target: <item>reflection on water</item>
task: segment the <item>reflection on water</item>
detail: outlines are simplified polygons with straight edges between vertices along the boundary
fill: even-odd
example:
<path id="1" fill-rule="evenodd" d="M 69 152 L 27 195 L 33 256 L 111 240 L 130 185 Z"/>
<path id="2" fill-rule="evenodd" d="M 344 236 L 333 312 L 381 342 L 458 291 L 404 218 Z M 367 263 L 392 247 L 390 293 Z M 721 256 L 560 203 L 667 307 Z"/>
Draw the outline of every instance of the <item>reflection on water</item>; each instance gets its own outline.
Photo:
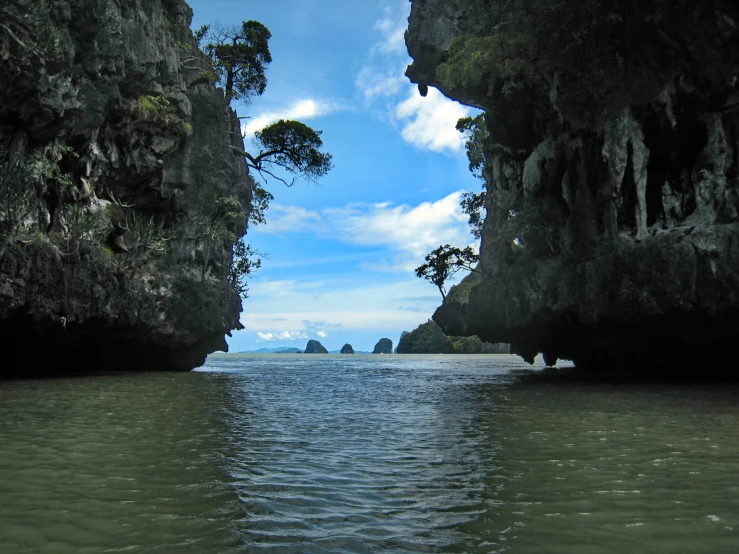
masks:
<path id="1" fill-rule="evenodd" d="M 126 375 L 0 383 L 0 552 L 507 552 L 512 553 L 739 552 L 739 388 L 701 386 L 565 384 L 521 377 L 518 359 L 507 356 L 271 356 L 213 357 L 201 373 L 155 375 Z"/>

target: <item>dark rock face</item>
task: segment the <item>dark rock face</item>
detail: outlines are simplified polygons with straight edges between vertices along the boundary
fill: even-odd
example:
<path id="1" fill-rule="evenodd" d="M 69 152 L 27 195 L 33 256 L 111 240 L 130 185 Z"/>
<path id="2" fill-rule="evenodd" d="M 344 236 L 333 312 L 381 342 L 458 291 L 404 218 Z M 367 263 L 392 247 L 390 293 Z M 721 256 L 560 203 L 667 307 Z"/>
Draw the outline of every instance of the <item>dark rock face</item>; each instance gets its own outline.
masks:
<path id="1" fill-rule="evenodd" d="M 387 338 L 383 338 L 378 341 L 374 348 L 373 354 L 393 354 L 393 341 Z"/>
<path id="2" fill-rule="evenodd" d="M 592 53 L 619 61 L 600 65 L 596 84 L 561 63 L 558 71 L 521 73 L 505 83 L 491 67 L 472 69 L 460 79 L 445 78 L 455 45 L 469 39 L 487 40 L 503 29 L 492 16 L 498 2 L 425 0 L 414 2 L 406 42 L 414 62 L 406 74 L 415 82 L 438 87 L 451 98 L 484 109 L 489 138 L 484 145 L 487 213 L 481 247 L 482 281 L 471 290 L 467 304 L 452 302 L 438 309 L 434 318 L 447 335 L 476 335 L 488 342 L 511 342 L 513 351 L 530 361 L 541 351 L 550 365 L 559 358 L 573 360 L 580 369 L 671 376 L 701 368 L 720 372 L 733 365 L 739 322 L 739 55 L 738 8 L 733 2 L 640 4 L 635 13 L 601 14 L 603 22 L 619 31 L 603 37 L 604 51 Z M 619 25 L 640 21 L 656 27 L 625 44 L 607 42 L 622 36 Z M 709 368 L 700 360 L 714 359 Z"/>
<path id="3" fill-rule="evenodd" d="M 228 281 L 232 241 L 243 234 L 251 198 L 251 178 L 244 163 L 229 147 L 243 146 L 237 120 L 220 92 L 202 78 L 205 64 L 189 29 L 191 9 L 181 0 L 101 0 L 90 4 L 73 0 L 32 4 L 11 0 L 0 5 L 0 73 L 5 76 L 0 83 L 0 196 L 14 195 L 12 207 L 0 209 L 0 346 L 6 358 L 24 360 L 24 365 L 5 368 L 5 376 L 54 375 L 66 366 L 76 371 L 125 370 L 189 370 L 202 364 L 208 352 L 228 349 L 223 335 L 240 327 L 241 300 Z"/>
<path id="4" fill-rule="evenodd" d="M 340 353 L 343 354 L 353 354 L 355 353 L 351 345 L 349 344 L 345 344 L 342 348 Z"/>
<path id="5" fill-rule="evenodd" d="M 327 354 L 328 352 L 326 348 L 318 341 L 314 340 L 309 340 L 306 346 L 304 353 L 309 354 L 313 353 L 320 354 Z"/>

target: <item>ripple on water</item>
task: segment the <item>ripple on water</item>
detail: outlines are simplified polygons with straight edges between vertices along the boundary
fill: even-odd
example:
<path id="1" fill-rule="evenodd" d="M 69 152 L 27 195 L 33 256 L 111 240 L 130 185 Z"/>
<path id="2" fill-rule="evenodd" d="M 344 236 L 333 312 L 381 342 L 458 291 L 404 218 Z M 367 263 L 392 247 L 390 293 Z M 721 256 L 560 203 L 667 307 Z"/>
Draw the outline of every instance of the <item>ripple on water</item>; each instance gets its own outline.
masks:
<path id="1" fill-rule="evenodd" d="M 123 375 L 62 380 L 0 383 L 0 552 L 510 552 L 514 553 L 739 552 L 739 458 L 737 390 L 733 388 L 566 384 L 524 379 L 507 372 L 525 367 L 515 358 L 504 356 L 271 356 L 213 357 L 201 373 L 165 375 Z"/>

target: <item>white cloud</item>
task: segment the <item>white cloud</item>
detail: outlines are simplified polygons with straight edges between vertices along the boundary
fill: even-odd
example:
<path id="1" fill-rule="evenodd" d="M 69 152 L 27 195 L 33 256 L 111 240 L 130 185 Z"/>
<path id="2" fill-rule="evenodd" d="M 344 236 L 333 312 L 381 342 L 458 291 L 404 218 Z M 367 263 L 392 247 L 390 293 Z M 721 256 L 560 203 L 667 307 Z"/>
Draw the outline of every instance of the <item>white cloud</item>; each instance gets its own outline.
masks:
<path id="1" fill-rule="evenodd" d="M 388 5 L 385 9 L 385 16 L 376 22 L 374 28 L 380 34 L 379 39 L 369 50 L 367 62 L 360 70 L 355 80 L 355 85 L 368 103 L 381 98 L 393 99 L 404 93 L 411 86 L 404 74 L 404 70 L 409 61 L 404 42 L 404 32 L 407 25 L 407 19 L 410 9 L 409 3 L 399 3 L 394 12 Z"/>
<path id="2" fill-rule="evenodd" d="M 294 340 L 307 339 L 308 335 L 304 332 L 300 331 L 286 331 L 279 333 L 267 333 L 257 332 L 258 339 L 256 340 L 259 342 L 267 342 L 287 340 Z"/>
<path id="3" fill-rule="evenodd" d="M 418 148 L 441 152 L 461 153 L 464 146 L 463 136 L 455 129 L 458 119 L 471 115 L 473 110 L 446 98 L 437 89 L 431 89 L 425 98 L 420 96 L 416 86 L 411 84 L 404 74 L 406 66 L 411 61 L 406 51 L 404 37 L 410 7 L 408 2 L 396 2 L 397 8 L 386 7 L 384 17 L 377 21 L 374 28 L 379 34 L 379 41 L 370 48 L 366 65 L 359 71 L 354 84 L 361 93 L 367 105 L 380 117 L 396 127 L 404 140 Z"/>
<path id="4" fill-rule="evenodd" d="M 456 128 L 456 124 L 459 119 L 471 115 L 471 110 L 444 97 L 438 90 L 431 88 L 425 98 L 415 91 L 404 101 L 397 106 L 395 114 L 402 126 L 402 136 L 408 142 L 419 148 L 427 148 L 434 151 L 440 152 L 444 150 L 461 151 L 464 147 L 464 137 Z"/>
<path id="5" fill-rule="evenodd" d="M 405 48 L 404 33 L 410 8 L 408 2 L 396 2 L 396 9 L 386 5 L 384 17 L 377 21 L 374 26 L 374 30 L 379 34 L 379 40 L 370 48 L 366 64 L 360 70 L 355 80 L 355 85 L 368 103 L 381 98 L 390 99 L 395 98 L 408 89 L 410 84 L 404 75 L 404 71 L 409 62 L 409 58 Z"/>
<path id="6" fill-rule="evenodd" d="M 299 206 L 284 205 L 276 203 L 271 203 L 267 213 L 268 225 L 262 227 L 258 227 L 257 231 L 267 232 L 274 234 L 282 234 L 286 232 L 297 232 L 320 229 L 324 227 L 323 217 L 316 212 L 308 210 Z"/>
<path id="7" fill-rule="evenodd" d="M 407 25 L 407 18 L 411 7 L 406 4 L 399 4 L 399 8 L 394 13 L 390 6 L 386 6 L 385 11 L 385 17 L 379 20 L 375 24 L 374 29 L 381 33 L 383 40 L 374 45 L 373 52 L 393 53 L 406 55 L 405 41 L 404 36 Z"/>
<path id="8" fill-rule="evenodd" d="M 307 210 L 301 207 L 287 206 L 276 204 L 271 207 L 272 212 L 267 226 L 257 228 L 257 232 L 279 234 L 288 232 L 311 233 L 333 237 L 345 243 L 390 249 L 390 259 L 381 261 L 379 266 L 365 265 L 370 269 L 395 270 L 411 270 L 423 261 L 425 254 L 442 244 L 463 245 L 471 242 L 466 216 L 462 211 L 460 205 L 462 191 L 457 191 L 435 202 L 426 202 L 413 206 L 407 204 L 397 205 L 387 202 L 372 204 L 353 203 L 341 208 L 326 208 L 320 212 Z M 280 286 L 283 290 L 287 285 L 281 281 Z"/>
<path id="9" fill-rule="evenodd" d="M 467 218 L 460 207 L 461 192 L 457 191 L 436 202 L 424 202 L 415 207 L 406 204 L 395 206 L 386 203 L 371 205 L 351 205 L 345 208 L 324 210 L 328 220 L 336 220 L 342 231 L 341 236 L 355 244 L 371 246 L 387 246 L 397 251 L 410 253 L 415 257 L 420 257 L 441 244 L 464 244 L 469 241 L 469 230 L 467 226 Z"/>
<path id="10" fill-rule="evenodd" d="M 307 320 L 295 321 L 295 317 L 283 317 L 275 318 L 273 317 L 270 322 L 260 319 L 259 325 L 268 325 L 272 322 L 278 321 L 283 322 L 283 326 L 290 326 L 295 327 L 291 330 L 266 332 L 260 331 L 257 332 L 257 342 L 293 341 L 298 340 L 305 340 L 317 336 L 321 338 L 327 338 L 329 335 L 325 328 L 332 327 L 340 327 L 340 325 L 331 324 L 325 321 L 319 321 L 315 322 Z M 283 295 L 298 296 L 304 294 L 304 291 L 299 291 L 291 287 L 285 289 L 285 281 L 274 281 L 261 284 L 268 288 L 279 289 L 283 291 Z"/>
<path id="11" fill-rule="evenodd" d="M 361 69 L 355 81 L 355 86 L 361 91 L 366 101 L 371 101 L 377 98 L 386 97 L 395 97 L 408 88 L 408 81 L 403 75 L 403 68 L 406 64 L 404 62 L 400 68 L 385 69 L 371 66 L 366 66 Z"/>
<path id="12" fill-rule="evenodd" d="M 282 109 L 275 111 L 264 112 L 252 118 L 242 127 L 242 131 L 245 137 L 249 137 L 266 126 L 281 119 L 290 120 L 308 120 L 347 109 L 345 105 L 339 102 L 309 99 L 301 99 Z"/>

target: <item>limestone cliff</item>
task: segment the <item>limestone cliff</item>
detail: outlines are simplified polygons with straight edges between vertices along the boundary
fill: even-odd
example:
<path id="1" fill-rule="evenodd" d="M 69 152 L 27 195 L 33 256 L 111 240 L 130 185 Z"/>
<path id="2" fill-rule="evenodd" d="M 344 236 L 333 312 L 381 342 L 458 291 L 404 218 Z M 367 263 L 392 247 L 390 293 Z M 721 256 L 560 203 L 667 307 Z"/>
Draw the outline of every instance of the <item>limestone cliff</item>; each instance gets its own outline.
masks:
<path id="1" fill-rule="evenodd" d="M 9 0 L 0 5 L 0 191 L 0 342 L 4 358 L 20 361 L 3 367 L 5 375 L 53 374 L 62 370 L 188 370 L 201 364 L 208 353 L 227 347 L 223 335 L 239 327 L 240 299 L 228 278 L 234 241 L 244 234 L 251 197 L 251 179 L 244 163 L 229 147 L 243 148 L 238 123 L 220 91 L 209 82 L 206 65 L 189 29 L 191 9 L 181 0 Z"/>
<path id="2" fill-rule="evenodd" d="M 434 318 L 449 335 L 476 335 L 489 342 L 511 342 L 514 351 L 529 360 L 542 351 L 550 362 L 564 357 L 589 370 L 630 370 L 669 375 L 702 367 L 708 355 L 717 361 L 709 366 L 720 372 L 735 360 L 739 317 L 739 6 L 727 0 L 532 2 L 493 0 L 414 0 L 405 42 L 414 61 L 406 73 L 422 92 L 433 85 L 452 98 L 484 110 L 488 137 L 483 147 L 487 213 L 481 247 L 482 282 L 473 289 L 467 304 L 451 303 L 437 310 Z"/>

